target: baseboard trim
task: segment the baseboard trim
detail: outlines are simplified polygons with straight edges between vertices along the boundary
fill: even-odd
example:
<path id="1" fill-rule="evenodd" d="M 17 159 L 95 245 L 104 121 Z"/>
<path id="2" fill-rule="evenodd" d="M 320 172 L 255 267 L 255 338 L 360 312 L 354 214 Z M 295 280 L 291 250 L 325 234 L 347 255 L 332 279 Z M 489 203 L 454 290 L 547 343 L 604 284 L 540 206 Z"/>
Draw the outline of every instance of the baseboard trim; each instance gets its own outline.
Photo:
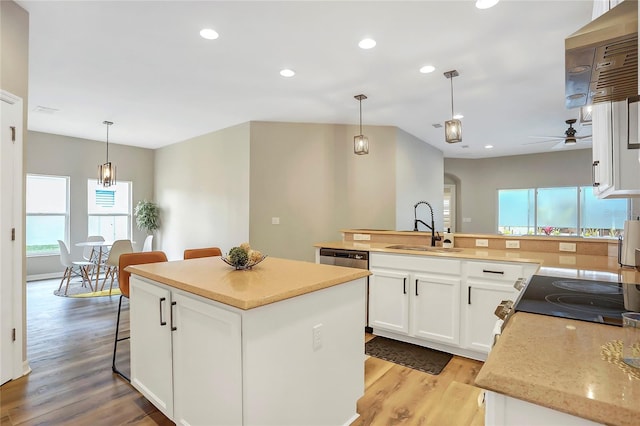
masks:
<path id="1" fill-rule="evenodd" d="M 63 274 L 62 272 L 55 272 L 53 273 L 37 274 L 31 275 L 27 275 L 26 280 L 27 282 L 31 281 L 35 281 L 49 279 L 58 278 L 62 278 Z"/>

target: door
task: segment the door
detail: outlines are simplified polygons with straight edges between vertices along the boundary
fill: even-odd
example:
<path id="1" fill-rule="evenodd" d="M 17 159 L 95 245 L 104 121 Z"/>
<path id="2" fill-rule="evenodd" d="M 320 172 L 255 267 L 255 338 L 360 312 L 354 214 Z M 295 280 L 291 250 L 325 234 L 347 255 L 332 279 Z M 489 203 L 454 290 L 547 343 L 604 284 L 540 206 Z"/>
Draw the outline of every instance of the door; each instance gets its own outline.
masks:
<path id="1" fill-rule="evenodd" d="M 371 268 L 372 275 L 369 280 L 369 324 L 372 328 L 391 331 L 398 333 L 405 334 L 409 334 L 409 313 L 408 309 L 409 293 L 409 273 Z"/>
<path id="2" fill-rule="evenodd" d="M 22 100 L 7 92 L 1 90 L 0 95 L 1 112 L 0 117 L 1 136 L 0 141 L 0 384 L 21 376 L 22 352 L 22 247 L 22 107 Z"/>
<path id="3" fill-rule="evenodd" d="M 412 300 L 413 304 L 412 309 L 412 335 L 424 339 L 458 345 L 459 341 L 460 319 L 460 295 L 461 279 L 446 276 L 419 274 L 414 274 L 412 278 L 413 295 Z"/>
<path id="4" fill-rule="evenodd" d="M 142 280 L 132 275 L 130 282 L 130 334 L 131 384 L 168 417 L 173 419 L 173 384 L 171 326 L 172 328 L 171 301 L 171 294 L 168 289 Z"/>
<path id="5" fill-rule="evenodd" d="M 173 333 L 174 408 L 176 425 L 202 425 L 206 424 L 227 425 L 242 425 L 242 379 L 241 320 L 240 315 L 189 296 L 173 293 L 175 329 Z"/>
<path id="6" fill-rule="evenodd" d="M 493 329 L 497 318 L 493 313 L 502 300 L 515 300 L 517 293 L 510 282 L 505 282 L 501 283 L 497 281 L 494 283 L 481 281 L 469 280 L 467 282 L 466 320 L 465 335 L 465 347 L 488 354 L 491 347 L 493 336 Z"/>

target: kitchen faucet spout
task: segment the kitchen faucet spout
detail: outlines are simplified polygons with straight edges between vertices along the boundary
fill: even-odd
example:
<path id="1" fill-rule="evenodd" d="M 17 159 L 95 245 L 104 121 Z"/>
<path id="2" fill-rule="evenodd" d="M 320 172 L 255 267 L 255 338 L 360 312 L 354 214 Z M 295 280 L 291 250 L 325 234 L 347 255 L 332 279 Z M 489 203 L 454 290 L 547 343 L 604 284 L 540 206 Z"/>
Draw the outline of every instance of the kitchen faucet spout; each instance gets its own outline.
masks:
<path id="1" fill-rule="evenodd" d="M 428 202 L 424 201 L 420 201 L 414 205 L 414 231 L 418 231 L 418 223 L 422 224 L 426 227 L 431 230 L 431 246 L 434 248 L 436 240 L 435 232 L 434 217 L 433 210 L 431 206 Z M 421 220 L 417 219 L 417 209 L 420 204 L 424 204 L 428 206 L 430 210 L 431 224 L 432 225 L 428 225 L 428 224 Z"/>

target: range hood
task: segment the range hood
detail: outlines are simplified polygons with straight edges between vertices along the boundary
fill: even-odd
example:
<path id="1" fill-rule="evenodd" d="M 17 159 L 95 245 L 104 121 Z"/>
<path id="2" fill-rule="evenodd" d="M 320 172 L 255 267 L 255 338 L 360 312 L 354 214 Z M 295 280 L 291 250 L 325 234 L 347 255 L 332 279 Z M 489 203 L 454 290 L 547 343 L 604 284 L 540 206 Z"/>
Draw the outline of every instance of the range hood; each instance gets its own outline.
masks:
<path id="1" fill-rule="evenodd" d="M 565 39 L 565 83 L 566 107 L 570 109 L 601 102 L 620 101 L 638 95 L 638 0 L 625 0 Z"/>

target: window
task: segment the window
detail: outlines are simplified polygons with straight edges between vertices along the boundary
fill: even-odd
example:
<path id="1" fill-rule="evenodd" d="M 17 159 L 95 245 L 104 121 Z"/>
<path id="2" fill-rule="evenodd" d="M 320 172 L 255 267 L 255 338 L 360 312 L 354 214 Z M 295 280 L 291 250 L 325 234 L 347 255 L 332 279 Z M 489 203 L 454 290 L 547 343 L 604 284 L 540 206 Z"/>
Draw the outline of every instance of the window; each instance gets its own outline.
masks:
<path id="1" fill-rule="evenodd" d="M 95 179 L 88 179 L 88 235 L 101 235 L 108 241 L 112 241 L 120 239 L 131 239 L 131 222 L 132 212 L 131 191 L 131 182 L 120 182 L 107 188 L 99 185 Z"/>
<path id="2" fill-rule="evenodd" d="M 592 187 L 588 186 L 578 187 L 537 188 L 498 190 L 498 232 L 507 235 L 551 235 L 616 238 L 624 227 L 624 222 L 628 217 L 630 208 L 628 199 L 599 199 L 594 196 Z"/>
<path id="3" fill-rule="evenodd" d="M 26 256 L 32 256 L 58 254 L 59 250 L 58 240 L 68 242 L 69 228 L 69 177 L 28 174 L 26 180 Z"/>

